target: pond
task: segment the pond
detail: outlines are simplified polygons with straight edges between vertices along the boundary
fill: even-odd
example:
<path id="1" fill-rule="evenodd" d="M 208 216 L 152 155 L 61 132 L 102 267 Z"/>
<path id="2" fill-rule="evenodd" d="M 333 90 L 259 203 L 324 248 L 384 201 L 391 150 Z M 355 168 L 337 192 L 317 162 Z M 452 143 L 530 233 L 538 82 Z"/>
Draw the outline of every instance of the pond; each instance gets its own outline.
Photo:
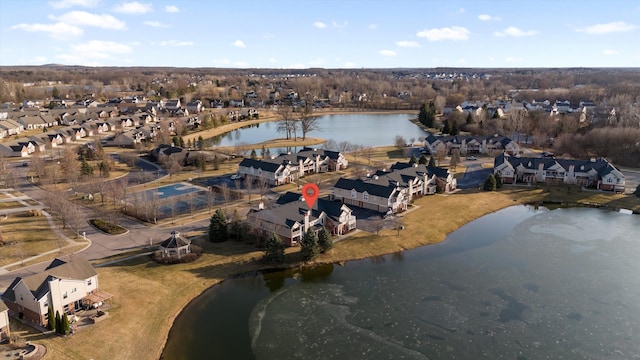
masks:
<path id="1" fill-rule="evenodd" d="M 413 138 L 417 141 L 419 137 L 424 137 L 428 134 L 408 119 L 417 115 L 407 114 L 345 114 L 341 115 L 329 115 L 317 117 L 317 129 L 308 133 L 307 137 L 321 138 L 327 140 L 331 139 L 338 143 L 345 141 L 366 146 L 377 146 L 394 145 L 395 136 L 400 135 L 408 141 Z M 278 138 L 283 138 L 287 135 L 278 131 L 278 122 L 265 122 L 256 126 L 239 129 L 211 139 L 212 145 L 225 146 L 235 146 L 239 144 L 254 144 Z M 296 136 L 301 137 L 300 130 Z"/>
<path id="2" fill-rule="evenodd" d="M 516 206 L 488 215 L 466 225 L 448 236 L 445 242 L 392 255 L 296 271 L 252 274 L 234 278 L 208 290 L 188 306 L 175 322 L 162 358 L 200 359 L 221 358 L 246 359 L 454 359 L 543 359 L 628 359 L 638 355 L 640 346 L 640 261 L 640 220 L 637 215 L 627 215 L 600 209 L 582 208 L 538 209 L 526 206 Z"/>

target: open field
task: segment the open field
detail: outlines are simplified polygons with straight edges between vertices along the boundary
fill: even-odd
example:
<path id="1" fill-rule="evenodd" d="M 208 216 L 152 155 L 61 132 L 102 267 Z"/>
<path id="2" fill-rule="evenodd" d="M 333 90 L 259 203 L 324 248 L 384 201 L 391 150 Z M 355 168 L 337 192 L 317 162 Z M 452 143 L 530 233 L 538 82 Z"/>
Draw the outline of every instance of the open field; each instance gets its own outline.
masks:
<path id="1" fill-rule="evenodd" d="M 25 331 L 18 332 L 29 340 L 45 344 L 49 350 L 48 359 L 103 359 L 124 358 L 157 359 L 159 355 L 174 318 L 188 302 L 209 287 L 232 275 L 264 268 L 259 259 L 263 253 L 251 245 L 231 241 L 220 244 L 213 244 L 197 240 L 205 249 L 203 256 L 194 263 L 165 266 L 158 265 L 143 257 L 116 265 L 98 268 L 101 289 L 114 295 L 110 316 L 107 320 L 67 338 L 46 338 L 39 334 L 29 334 Z M 486 192 L 470 191 L 447 195 L 437 195 L 424 197 L 414 201 L 415 210 L 408 212 L 402 216 L 402 223 L 406 228 L 399 233 L 394 230 L 382 230 L 378 236 L 360 231 L 337 243 L 332 251 L 319 257 L 317 262 L 339 262 L 391 253 L 441 241 L 451 232 L 463 225 L 481 216 L 511 205 L 542 201 L 593 204 L 597 203 L 615 208 L 630 208 L 640 213 L 640 198 L 606 193 L 580 191 L 575 188 L 569 193 L 565 187 L 511 187 L 498 192 Z M 296 266 L 298 248 L 287 249 L 290 265 Z"/>
<path id="2" fill-rule="evenodd" d="M 0 222 L 2 229 L 2 235 L 4 242 L 9 244 L 0 248 L 0 266 L 20 261 L 23 259 L 49 251 L 54 250 L 66 245 L 66 240 L 60 239 L 57 235 L 51 228 L 45 216 L 30 216 L 26 211 L 8 215 L 8 217 Z M 29 232 L 24 230 L 29 228 Z"/>

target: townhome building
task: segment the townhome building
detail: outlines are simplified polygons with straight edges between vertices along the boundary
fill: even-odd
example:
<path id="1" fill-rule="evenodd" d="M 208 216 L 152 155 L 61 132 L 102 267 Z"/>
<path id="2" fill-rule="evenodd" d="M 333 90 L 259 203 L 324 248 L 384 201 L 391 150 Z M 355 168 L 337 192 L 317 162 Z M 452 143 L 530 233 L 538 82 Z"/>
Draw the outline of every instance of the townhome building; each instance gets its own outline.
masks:
<path id="1" fill-rule="evenodd" d="M 288 192 L 279 197 L 275 206 L 269 209 L 262 209 L 252 210 L 247 214 L 248 222 L 251 226 L 261 231 L 267 236 L 275 233 L 287 246 L 294 246 L 299 244 L 306 231 L 312 229 L 318 233 L 323 226 L 333 235 L 337 236 L 342 235 L 356 228 L 356 218 L 348 206 L 337 201 L 319 198 L 310 209 L 300 193 Z"/>
<path id="2" fill-rule="evenodd" d="M 431 134 L 425 138 L 425 147 L 431 154 L 435 154 L 439 152 L 444 152 L 451 155 L 454 150 L 459 150 L 461 155 L 470 154 L 491 154 L 497 152 L 505 152 L 512 155 L 519 153 L 519 147 L 516 142 L 509 138 L 501 135 L 485 136 L 458 135 L 452 136 L 444 136 Z"/>
<path id="3" fill-rule="evenodd" d="M 382 213 L 395 213 L 405 211 L 410 201 L 419 196 L 436 193 L 440 184 L 441 191 L 453 191 L 457 185 L 454 177 L 445 169 L 427 166 L 422 164 L 396 163 L 391 167 L 390 171 L 378 171 L 363 179 L 355 179 L 341 178 L 333 185 L 331 198 L 340 201 L 345 204 L 373 210 Z"/>
<path id="4" fill-rule="evenodd" d="M 625 177 L 621 172 L 605 159 L 601 158 L 593 158 L 588 160 L 566 159 L 509 156 L 504 153 L 494 158 L 494 174 L 500 174 L 505 184 L 515 184 L 519 183 L 526 184 L 540 183 L 555 184 L 568 184 L 608 191 L 625 192 Z"/>

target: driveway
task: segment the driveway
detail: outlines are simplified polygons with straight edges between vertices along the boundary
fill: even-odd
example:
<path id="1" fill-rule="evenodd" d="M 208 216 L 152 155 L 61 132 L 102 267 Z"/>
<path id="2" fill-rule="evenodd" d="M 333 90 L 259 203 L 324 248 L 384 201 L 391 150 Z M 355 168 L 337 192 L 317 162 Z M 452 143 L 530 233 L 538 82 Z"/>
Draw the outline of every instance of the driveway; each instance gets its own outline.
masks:
<path id="1" fill-rule="evenodd" d="M 477 187 L 482 185 L 485 181 L 489 174 L 490 174 L 494 171 L 491 169 L 486 169 L 482 167 L 482 161 L 476 160 L 466 160 L 462 163 L 467 166 L 466 170 L 462 178 L 457 180 L 457 188 L 462 189 L 468 189 Z"/>

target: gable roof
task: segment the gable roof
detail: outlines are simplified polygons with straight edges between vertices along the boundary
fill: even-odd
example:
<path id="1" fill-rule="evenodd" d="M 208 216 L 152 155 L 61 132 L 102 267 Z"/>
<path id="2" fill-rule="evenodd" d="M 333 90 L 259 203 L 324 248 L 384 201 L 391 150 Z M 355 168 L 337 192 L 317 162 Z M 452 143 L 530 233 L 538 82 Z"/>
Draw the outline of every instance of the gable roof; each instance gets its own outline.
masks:
<path id="1" fill-rule="evenodd" d="M 248 158 L 244 158 L 240 163 L 239 166 L 248 167 L 252 167 L 258 169 L 258 168 L 266 171 L 275 173 L 280 167 L 282 163 L 273 161 L 265 160 L 261 160 Z"/>
<path id="2" fill-rule="evenodd" d="M 54 279 L 84 280 L 97 275 L 96 271 L 88 261 L 83 259 L 77 259 L 69 262 L 56 258 L 47 267 L 43 272 L 24 277 L 16 277 L 3 295 L 5 299 L 15 302 L 15 296 L 14 289 L 17 284 L 22 281 L 32 293 L 36 299 L 41 299 L 49 291 L 48 282 Z"/>
<path id="3" fill-rule="evenodd" d="M 338 219 L 342 213 L 344 207 L 345 208 L 350 209 L 339 201 L 334 201 L 322 198 L 318 198 L 312 208 L 312 215 L 318 215 L 323 212 L 328 216 L 334 219 Z M 280 196 L 276 201 L 276 205 L 284 205 L 298 202 L 297 207 L 304 206 L 305 210 L 307 208 L 306 203 L 301 202 L 304 200 L 302 194 L 289 191 Z"/>
<path id="4" fill-rule="evenodd" d="M 516 168 L 521 166 L 525 169 L 537 170 L 541 164 L 544 170 L 559 166 L 567 172 L 572 165 L 574 168 L 574 172 L 580 172 L 584 173 L 592 171 L 597 172 L 600 177 L 603 177 L 614 171 L 624 177 L 614 166 L 605 159 L 601 158 L 590 160 L 568 159 L 545 158 L 525 157 L 515 157 L 502 154 L 494 158 L 494 167 L 501 165 L 505 162 L 509 163 L 511 167 Z"/>

